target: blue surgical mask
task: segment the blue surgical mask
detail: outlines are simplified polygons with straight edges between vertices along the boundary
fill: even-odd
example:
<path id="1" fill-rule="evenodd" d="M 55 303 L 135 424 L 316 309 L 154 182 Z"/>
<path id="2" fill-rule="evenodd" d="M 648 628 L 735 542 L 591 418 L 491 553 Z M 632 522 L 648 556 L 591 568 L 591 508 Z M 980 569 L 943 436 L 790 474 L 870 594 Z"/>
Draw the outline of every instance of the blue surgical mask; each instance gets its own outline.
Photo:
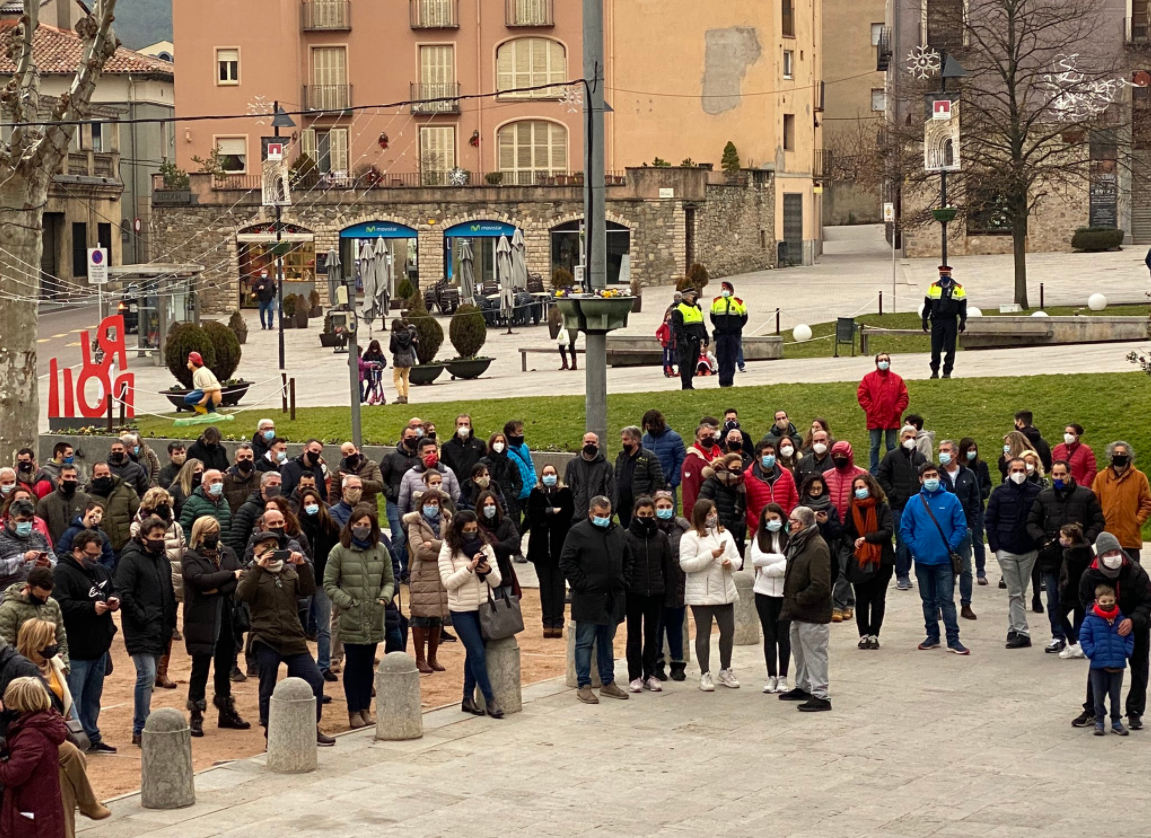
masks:
<path id="1" fill-rule="evenodd" d="M 208 489 L 208 493 L 214 497 L 217 497 L 222 494 L 223 490 L 223 483 L 214 483 L 209 485 Z"/>
<path id="2" fill-rule="evenodd" d="M 1053 484 L 1054 488 L 1058 490 L 1062 490 L 1066 486 L 1066 482 L 1061 479 L 1054 479 Z"/>
<path id="3" fill-rule="evenodd" d="M 940 480 L 937 478 L 933 478 L 924 480 L 923 487 L 929 492 L 934 492 L 939 490 L 940 486 Z"/>
<path id="4" fill-rule="evenodd" d="M 424 505 L 422 509 L 424 516 L 430 519 L 438 519 L 440 515 L 440 507 L 437 505 Z"/>
<path id="5" fill-rule="evenodd" d="M 782 522 L 777 519 L 773 519 L 766 522 L 766 529 L 770 532 L 778 532 L 782 527 Z"/>
<path id="6" fill-rule="evenodd" d="M 265 430 L 263 433 L 264 438 L 269 441 L 275 437 L 275 430 Z"/>
<path id="7" fill-rule="evenodd" d="M 1006 443 L 1003 447 L 1003 453 L 1006 454 L 1010 454 L 1011 449 L 1009 444 L 1008 446 Z"/>
<path id="8" fill-rule="evenodd" d="M 761 459 L 762 466 L 766 469 L 770 469 L 774 467 L 776 463 L 776 459 L 775 455 L 764 455 Z"/>
<path id="9" fill-rule="evenodd" d="M 941 465 L 948 465 L 952 460 L 951 454 L 943 452 L 939 453 L 939 461 Z"/>
<path id="10" fill-rule="evenodd" d="M 558 477 L 557 475 L 543 475 L 542 481 L 545 486 L 553 486 L 557 485 Z"/>
<path id="11" fill-rule="evenodd" d="M 134 455 L 139 455 L 140 451 L 140 446 L 134 446 L 133 451 Z"/>
<path id="12" fill-rule="evenodd" d="M 890 362 L 886 361 L 880 361 L 877 365 L 878 369 L 882 371 L 887 371 L 890 366 Z"/>
<path id="13" fill-rule="evenodd" d="M 657 518 L 664 520 L 670 520 L 674 517 L 675 511 L 674 509 L 661 508 L 657 508 L 656 513 Z"/>
<path id="14" fill-rule="evenodd" d="M 74 464 L 75 456 L 73 455 L 63 459 L 63 463 L 69 465 Z"/>
<path id="15" fill-rule="evenodd" d="M 286 462 L 287 458 L 287 451 L 282 451 L 276 453 L 277 461 L 281 463 Z"/>
<path id="16" fill-rule="evenodd" d="M 855 497 L 859 500 L 865 500 L 870 497 L 870 492 L 868 488 L 865 487 L 854 490 Z"/>
<path id="17" fill-rule="evenodd" d="M 974 460 L 977 456 L 977 450 L 973 449 L 967 451 L 966 457 L 970 461 Z"/>
<path id="18" fill-rule="evenodd" d="M 495 517 L 497 511 L 495 506 L 485 506 L 483 509 L 483 513 L 486 518 L 491 519 Z"/>
<path id="19" fill-rule="evenodd" d="M 594 525 L 602 528 L 606 528 L 610 525 L 611 521 L 610 517 L 599 517 L 597 516 L 592 519 Z"/>
<path id="20" fill-rule="evenodd" d="M 304 508 L 306 514 L 310 516 L 318 514 L 319 509 L 319 504 L 307 504 Z"/>
<path id="21" fill-rule="evenodd" d="M 32 533 L 33 527 L 33 522 L 17 522 L 15 525 L 15 533 L 20 537 L 27 537 Z"/>

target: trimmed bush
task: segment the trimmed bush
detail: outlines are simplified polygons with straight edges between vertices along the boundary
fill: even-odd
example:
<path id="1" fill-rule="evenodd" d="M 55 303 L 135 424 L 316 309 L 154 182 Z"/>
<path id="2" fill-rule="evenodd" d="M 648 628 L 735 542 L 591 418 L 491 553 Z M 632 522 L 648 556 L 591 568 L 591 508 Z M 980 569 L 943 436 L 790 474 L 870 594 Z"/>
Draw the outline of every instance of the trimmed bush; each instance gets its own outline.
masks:
<path id="1" fill-rule="evenodd" d="M 290 319 L 294 319 L 296 313 L 298 298 L 296 294 L 288 294 L 283 299 L 283 317 Z"/>
<path id="2" fill-rule="evenodd" d="M 231 313 L 227 326 L 230 330 L 236 333 L 245 333 L 248 331 L 246 322 L 238 308 Z"/>
<path id="3" fill-rule="evenodd" d="M 421 304 L 413 309 L 410 313 L 410 321 L 414 324 L 419 340 L 417 347 L 417 356 L 420 364 L 427 364 L 432 362 L 442 346 L 444 338 L 444 332 L 439 323 Z"/>
<path id="4" fill-rule="evenodd" d="M 476 358 L 486 341 L 487 326 L 481 311 L 475 306 L 470 304 L 466 304 L 459 307 L 454 314 L 450 322 L 449 333 L 450 340 L 460 358 Z"/>
<path id="5" fill-rule="evenodd" d="M 397 298 L 407 300 L 411 298 L 416 292 L 410 279 L 405 276 L 400 282 L 396 289 Z"/>
<path id="6" fill-rule="evenodd" d="M 574 284 L 574 278 L 571 272 L 562 267 L 557 267 L 553 272 L 551 278 L 551 284 L 553 289 L 558 290 L 570 287 Z"/>
<path id="7" fill-rule="evenodd" d="M 677 289 L 680 290 L 687 287 L 696 289 L 702 295 L 704 289 L 710 281 L 710 276 L 706 267 L 699 263 L 693 263 L 690 267 L 685 278 L 685 284 Z"/>
<path id="8" fill-rule="evenodd" d="M 1119 248 L 1123 242 L 1125 233 L 1122 229 L 1089 227 L 1087 228 L 1080 228 L 1074 233 L 1071 243 L 1073 249 L 1088 252 L 1099 252 Z"/>
<path id="9" fill-rule="evenodd" d="M 185 389 L 192 389 L 192 371 L 187 368 L 188 356 L 191 351 L 200 352 L 206 366 L 212 369 L 216 359 L 216 350 L 212 341 L 202 328 L 190 323 L 174 324 L 164 348 L 165 365 Z"/>
<path id="10" fill-rule="evenodd" d="M 231 379 L 239 365 L 242 355 L 242 349 L 233 331 L 223 324 L 214 321 L 205 323 L 202 330 L 215 349 L 215 358 L 211 363 L 205 358 L 205 363 L 222 383 Z"/>

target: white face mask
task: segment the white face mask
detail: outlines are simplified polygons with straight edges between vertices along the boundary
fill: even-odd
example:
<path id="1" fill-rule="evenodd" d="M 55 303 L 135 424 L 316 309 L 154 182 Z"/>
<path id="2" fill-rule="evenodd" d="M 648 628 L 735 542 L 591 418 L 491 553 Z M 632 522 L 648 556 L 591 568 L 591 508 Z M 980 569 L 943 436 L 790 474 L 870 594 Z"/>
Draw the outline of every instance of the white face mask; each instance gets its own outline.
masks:
<path id="1" fill-rule="evenodd" d="M 827 445 L 821 442 L 817 443 L 814 443 L 812 447 L 814 452 L 819 455 L 823 455 L 827 450 Z"/>
<path id="2" fill-rule="evenodd" d="M 794 452 L 794 448 L 790 446 L 785 446 L 780 449 L 780 454 L 785 457 L 791 457 Z"/>
<path id="3" fill-rule="evenodd" d="M 1027 475 L 1024 473 L 1014 472 L 1009 475 L 1011 480 L 1019 486 L 1027 480 Z"/>
<path id="4" fill-rule="evenodd" d="M 1026 470 L 1028 474 L 1033 473 L 1035 469 L 1035 465 L 1029 462 L 1026 465 Z"/>
<path id="5" fill-rule="evenodd" d="M 462 426 L 457 429 L 457 435 L 462 439 L 467 439 L 470 434 L 470 428 L 466 426 Z"/>
<path id="6" fill-rule="evenodd" d="M 1122 555 L 1108 555 L 1103 557 L 1102 558 L 1102 562 L 1105 567 L 1111 570 L 1119 569 L 1122 565 L 1123 558 Z"/>
<path id="7" fill-rule="evenodd" d="M 916 440 L 913 438 L 907 438 L 902 443 L 902 447 L 907 450 L 910 450 L 916 447 Z"/>
<path id="8" fill-rule="evenodd" d="M 1071 445 L 1075 443 L 1076 439 L 1074 435 L 1069 433 L 1065 433 L 1063 438 L 1066 445 Z"/>
<path id="9" fill-rule="evenodd" d="M 505 444 L 501 442 L 493 443 L 492 449 L 497 453 L 502 453 L 505 449 Z"/>

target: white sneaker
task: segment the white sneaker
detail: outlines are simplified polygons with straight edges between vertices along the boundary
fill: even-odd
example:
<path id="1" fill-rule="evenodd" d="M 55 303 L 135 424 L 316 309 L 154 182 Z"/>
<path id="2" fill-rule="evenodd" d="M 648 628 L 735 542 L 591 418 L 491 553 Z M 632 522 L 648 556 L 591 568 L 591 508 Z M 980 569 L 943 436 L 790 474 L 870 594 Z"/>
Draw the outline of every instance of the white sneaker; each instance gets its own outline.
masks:
<path id="1" fill-rule="evenodd" d="M 740 683 L 736 678 L 732 669 L 720 670 L 718 679 L 720 684 L 726 687 L 736 689 L 740 687 Z"/>
<path id="2" fill-rule="evenodd" d="M 768 694 L 776 693 L 778 678 L 770 675 L 763 689 L 763 693 Z"/>
<path id="3" fill-rule="evenodd" d="M 1085 658 L 1085 654 L 1078 643 L 1071 645 L 1070 649 L 1074 649 L 1072 657 L 1076 659 L 1080 659 Z"/>
<path id="4" fill-rule="evenodd" d="M 701 674 L 699 690 L 707 692 L 713 692 L 715 688 L 712 678 L 709 672 L 705 672 Z"/>
<path id="5" fill-rule="evenodd" d="M 631 681 L 629 685 L 629 691 L 632 693 L 642 693 L 644 684 L 642 678 L 638 678 Z"/>
<path id="6" fill-rule="evenodd" d="M 662 687 L 660 681 L 652 675 L 644 682 L 644 686 L 648 691 L 655 692 L 662 692 Z"/>
<path id="7" fill-rule="evenodd" d="M 776 686 L 776 692 L 781 694 L 790 691 L 790 687 L 786 676 L 779 676 Z"/>
<path id="8" fill-rule="evenodd" d="M 1075 652 L 1078 648 L 1076 644 L 1070 644 L 1058 653 L 1058 657 L 1065 660 L 1074 657 Z"/>

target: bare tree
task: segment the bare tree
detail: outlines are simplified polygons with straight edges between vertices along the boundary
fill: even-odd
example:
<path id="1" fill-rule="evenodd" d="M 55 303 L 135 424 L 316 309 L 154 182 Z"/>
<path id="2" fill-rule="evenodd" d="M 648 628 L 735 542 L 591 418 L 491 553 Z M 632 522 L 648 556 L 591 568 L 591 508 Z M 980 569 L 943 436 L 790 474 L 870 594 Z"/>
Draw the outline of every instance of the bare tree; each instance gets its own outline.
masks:
<path id="1" fill-rule="evenodd" d="M 36 352 L 38 332 L 36 291 L 28 291 L 43 253 L 42 220 L 51 181 L 67 154 L 76 126 L 67 124 L 87 117 L 92 94 L 105 64 L 119 44 L 112 30 L 116 0 L 95 0 L 94 10 L 80 4 L 86 13 L 74 27 L 83 42 L 83 56 L 69 90 L 56 101 L 46 121 L 41 112 L 40 75 L 33 52 L 34 35 L 39 24 L 39 0 L 23 0 L 24 11 L 12 38 L 12 56 L 17 70 L 0 95 L 0 102 L 12 125 L 10 142 L 0 146 L 0 336 L 0 442 L 0 462 L 11 463 L 18 448 L 34 445 L 38 430 L 39 413 Z"/>
<path id="2" fill-rule="evenodd" d="M 830 152 L 829 175 L 833 180 L 849 182 L 860 188 L 878 194 L 884 182 L 884 159 L 881 153 L 880 140 L 884 125 L 882 119 L 859 117 L 825 129 L 825 147 Z"/>

